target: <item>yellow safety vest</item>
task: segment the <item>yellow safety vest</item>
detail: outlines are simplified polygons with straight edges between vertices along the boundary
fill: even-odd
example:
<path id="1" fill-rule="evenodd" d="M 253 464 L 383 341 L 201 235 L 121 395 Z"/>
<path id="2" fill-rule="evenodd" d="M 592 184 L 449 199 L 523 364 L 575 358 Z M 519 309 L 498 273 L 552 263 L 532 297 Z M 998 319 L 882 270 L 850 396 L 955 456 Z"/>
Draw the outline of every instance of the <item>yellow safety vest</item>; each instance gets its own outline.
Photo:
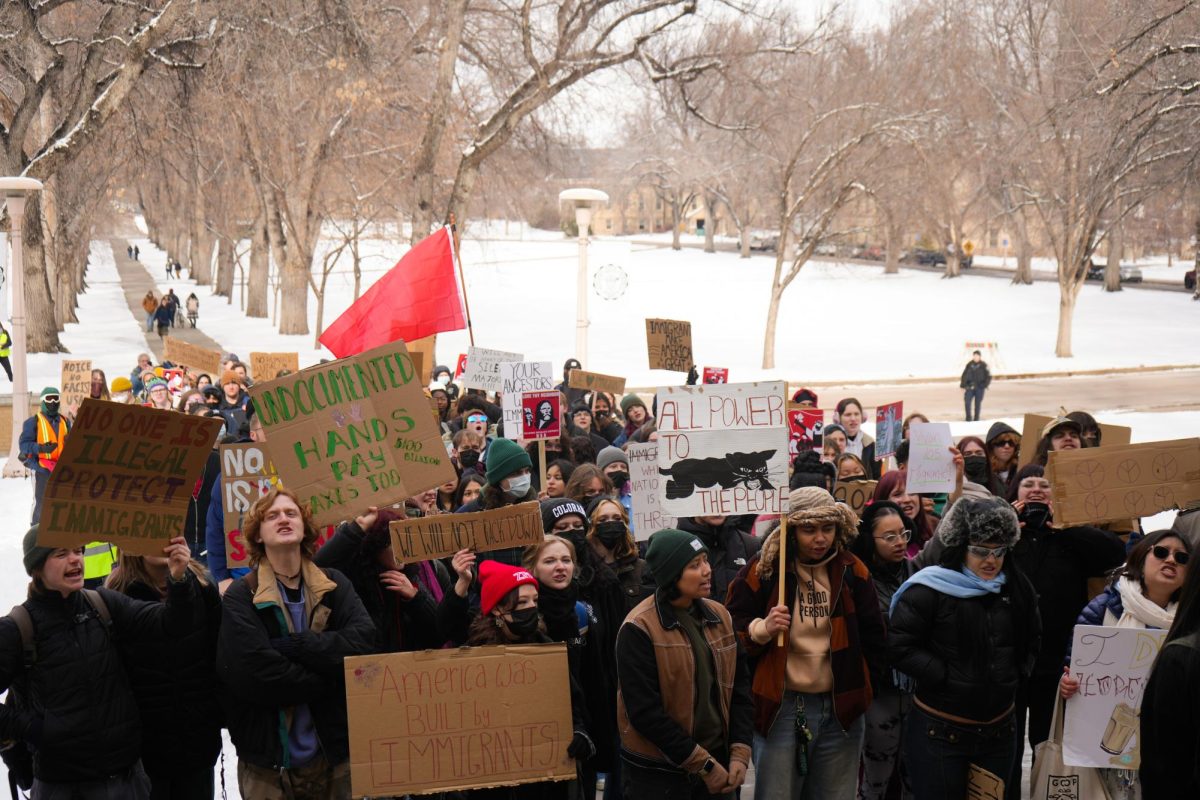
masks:
<path id="1" fill-rule="evenodd" d="M 119 550 L 108 542 L 93 542 L 86 545 L 84 553 L 84 580 L 102 579 L 108 576 L 112 571 L 119 557 Z"/>
<path id="2" fill-rule="evenodd" d="M 0 357 L 8 357 L 11 353 L 11 338 L 7 331 L 0 331 Z"/>

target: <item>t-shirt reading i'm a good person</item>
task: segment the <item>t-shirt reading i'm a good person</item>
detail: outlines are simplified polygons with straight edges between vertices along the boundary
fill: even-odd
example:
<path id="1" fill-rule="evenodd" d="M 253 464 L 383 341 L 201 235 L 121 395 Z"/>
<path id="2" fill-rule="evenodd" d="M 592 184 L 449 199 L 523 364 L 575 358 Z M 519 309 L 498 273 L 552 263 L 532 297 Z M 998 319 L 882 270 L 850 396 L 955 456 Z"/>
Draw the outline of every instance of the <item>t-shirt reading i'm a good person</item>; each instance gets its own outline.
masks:
<path id="1" fill-rule="evenodd" d="M 793 603 L 786 671 L 786 687 L 790 690 L 807 693 L 823 693 L 833 690 L 833 679 L 831 661 L 831 590 L 828 565 L 837 554 L 836 548 L 825 559 L 815 564 L 797 564 L 797 593 Z"/>

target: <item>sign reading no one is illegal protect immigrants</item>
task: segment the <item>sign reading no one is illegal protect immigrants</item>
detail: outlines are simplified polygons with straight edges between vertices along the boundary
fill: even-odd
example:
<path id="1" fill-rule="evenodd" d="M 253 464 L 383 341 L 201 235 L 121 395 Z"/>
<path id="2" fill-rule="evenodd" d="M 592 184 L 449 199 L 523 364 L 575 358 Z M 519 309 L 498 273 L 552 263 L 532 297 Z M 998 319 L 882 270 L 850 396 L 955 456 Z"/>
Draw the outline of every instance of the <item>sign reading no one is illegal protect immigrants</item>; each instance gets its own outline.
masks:
<path id="1" fill-rule="evenodd" d="M 405 345 L 399 340 L 350 357 L 312 367 L 272 382 L 256 384 L 249 390 L 265 432 L 273 462 L 283 483 L 310 504 L 316 526 L 332 525 L 355 516 L 369 506 L 388 506 L 456 478 Z"/>
<path id="2" fill-rule="evenodd" d="M 74 547 L 94 541 L 109 541 L 128 553 L 140 555 L 162 555 L 162 549 L 174 536 L 182 536 L 189 500 L 222 425 L 221 421 L 139 406 L 131 406 L 87 398 L 81 404 L 74 426 L 65 440 L 62 455 L 46 486 L 37 543 L 51 547 Z"/>

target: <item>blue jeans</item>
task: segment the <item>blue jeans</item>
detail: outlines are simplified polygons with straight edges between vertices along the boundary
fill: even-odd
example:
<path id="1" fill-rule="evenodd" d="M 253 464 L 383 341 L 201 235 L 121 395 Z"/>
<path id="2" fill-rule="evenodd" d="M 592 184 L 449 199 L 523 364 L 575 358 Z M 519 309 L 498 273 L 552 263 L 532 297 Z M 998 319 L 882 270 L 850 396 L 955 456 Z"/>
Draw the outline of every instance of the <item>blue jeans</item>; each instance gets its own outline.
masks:
<path id="1" fill-rule="evenodd" d="M 903 737 L 903 753 L 914 795 L 918 798 L 967 798 L 968 774 L 972 765 L 986 770 L 999 778 L 1002 784 L 1010 777 L 1016 752 L 1016 724 L 1013 715 L 991 725 L 961 725 L 933 716 L 914 705 L 905 722 Z M 995 796 L 1004 796 L 1001 787 Z"/>
<path id="2" fill-rule="evenodd" d="M 854 800 L 864 733 L 864 721 L 861 716 L 845 731 L 834 715 L 831 693 L 805 694 L 788 690 L 784 694 L 780 710 L 766 737 L 756 734 L 754 745 L 755 781 L 755 800 Z M 800 776 L 796 763 L 797 742 L 795 725 L 797 701 L 802 701 L 808 729 L 814 736 L 807 746 L 808 771 L 806 776 Z"/>
<path id="3" fill-rule="evenodd" d="M 980 410 L 985 391 L 984 387 L 972 387 L 965 390 L 964 401 L 965 405 L 966 421 L 978 421 L 980 417 Z M 974 413 L 972 417 L 972 399 L 974 402 Z"/>

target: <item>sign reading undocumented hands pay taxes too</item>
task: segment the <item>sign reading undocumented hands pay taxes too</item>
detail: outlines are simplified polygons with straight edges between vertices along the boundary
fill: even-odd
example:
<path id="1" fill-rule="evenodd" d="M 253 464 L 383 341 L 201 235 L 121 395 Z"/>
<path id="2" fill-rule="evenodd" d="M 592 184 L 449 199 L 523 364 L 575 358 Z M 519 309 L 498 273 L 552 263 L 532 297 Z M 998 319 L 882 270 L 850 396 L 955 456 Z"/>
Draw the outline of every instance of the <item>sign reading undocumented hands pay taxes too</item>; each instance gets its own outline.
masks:
<path id="1" fill-rule="evenodd" d="M 544 537 L 539 502 L 531 501 L 493 510 L 471 513 L 435 515 L 421 518 L 392 521 L 389 525 L 395 558 L 402 563 L 410 563 L 453 555 L 464 548 L 476 553 L 538 544 Z"/>
<path id="2" fill-rule="evenodd" d="M 222 425 L 221 421 L 139 406 L 130 406 L 87 398 L 81 404 L 74 426 L 64 442 L 62 455 L 45 488 L 38 543 L 50 547 L 74 547 L 94 541 L 109 541 L 128 553 L 140 555 L 160 555 L 171 538 L 182 535 L 191 495 Z"/>
<path id="3" fill-rule="evenodd" d="M 564 643 L 536 645 L 505 645 L 350 657 L 344 663 L 353 797 L 389 797 L 576 778 L 576 764 L 565 752 L 573 737 L 567 655 Z"/>
<path id="4" fill-rule="evenodd" d="M 368 506 L 388 506 L 456 478 L 404 342 L 396 341 L 350 357 L 311 367 L 269 383 L 257 383 L 249 390 L 259 418 L 265 430 L 273 462 L 283 483 L 309 503 L 318 528 L 352 518 Z"/>

